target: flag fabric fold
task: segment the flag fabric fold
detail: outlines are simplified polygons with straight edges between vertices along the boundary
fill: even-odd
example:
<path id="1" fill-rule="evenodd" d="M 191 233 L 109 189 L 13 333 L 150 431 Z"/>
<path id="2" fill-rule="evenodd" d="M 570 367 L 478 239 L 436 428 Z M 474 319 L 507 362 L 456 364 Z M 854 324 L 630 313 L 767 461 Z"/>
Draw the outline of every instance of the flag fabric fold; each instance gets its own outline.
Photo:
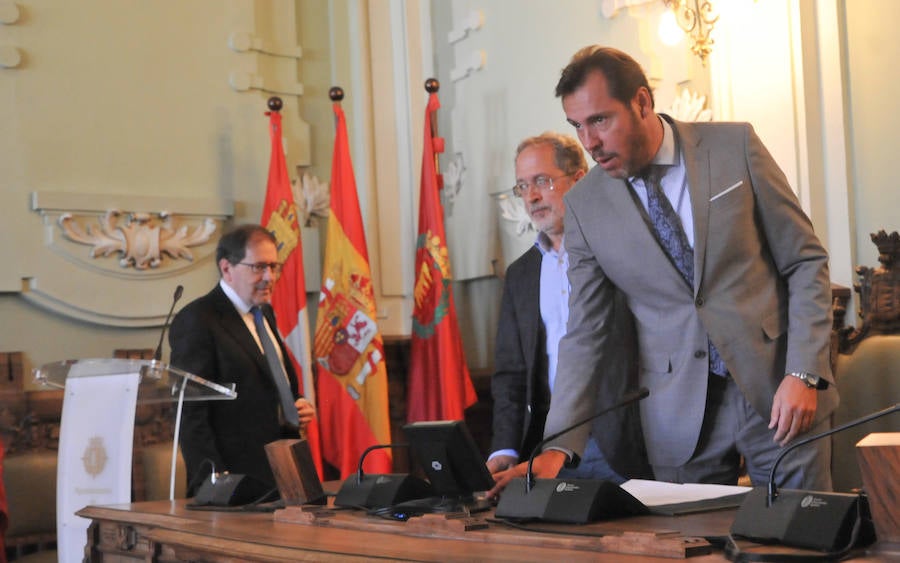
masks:
<path id="1" fill-rule="evenodd" d="M 443 151 L 443 139 L 433 135 L 432 121 L 440 103 L 436 93 L 430 93 L 425 116 L 418 233 L 416 247 L 413 325 L 407 393 L 407 418 L 409 422 L 436 420 L 462 420 L 467 407 L 475 403 L 477 399 L 464 356 L 451 285 L 452 280 L 443 217 L 443 208 L 438 194 L 443 180 L 437 171 L 436 155 Z"/>
<path id="2" fill-rule="evenodd" d="M 282 144 L 282 115 L 276 111 L 266 112 L 270 119 L 271 154 L 266 194 L 261 220 L 261 224 L 275 236 L 278 244 L 278 259 L 284 266 L 280 276 L 273 288 L 272 305 L 276 315 L 279 333 L 287 346 L 290 358 L 284 360 L 292 362 L 299 379 L 301 394 L 315 406 L 316 396 L 311 359 L 310 332 L 308 317 L 301 234 L 298 209 L 294 201 Z M 323 478 L 317 422 L 313 421 L 307 428 L 306 436 L 319 476 Z"/>
<path id="3" fill-rule="evenodd" d="M 350 154 L 344 113 L 339 103 L 334 103 L 336 130 L 331 179 L 330 217 L 328 221 L 322 283 L 314 342 L 314 350 L 317 366 L 318 409 L 324 460 L 339 470 L 342 480 L 355 473 L 361 456 L 368 446 L 391 443 L 388 404 L 388 385 L 383 343 L 376 321 L 376 308 L 365 237 Z M 392 457 L 389 449 L 376 449 L 367 455 L 363 469 L 368 473 L 392 473 Z"/>

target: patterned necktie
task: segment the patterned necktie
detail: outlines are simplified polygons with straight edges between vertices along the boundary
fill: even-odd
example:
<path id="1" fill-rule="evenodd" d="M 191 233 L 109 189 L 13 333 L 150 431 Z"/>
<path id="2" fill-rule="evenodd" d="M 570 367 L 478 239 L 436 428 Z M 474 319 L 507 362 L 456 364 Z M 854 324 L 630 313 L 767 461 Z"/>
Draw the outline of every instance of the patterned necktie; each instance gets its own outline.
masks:
<path id="1" fill-rule="evenodd" d="M 271 374 L 279 393 L 282 413 L 286 423 L 294 427 L 299 427 L 299 420 L 292 393 L 289 389 L 289 382 L 274 345 L 268 334 L 261 307 L 255 306 L 251 308 L 257 333 L 264 350 L 264 354 L 268 363 Z"/>
<path id="2" fill-rule="evenodd" d="M 690 287 L 693 288 L 694 273 L 693 252 L 688 240 L 680 218 L 673 208 L 669 200 L 661 190 L 660 180 L 665 172 L 664 166 L 650 165 L 649 170 L 643 178 L 647 191 L 648 213 L 659 243 L 672 260 L 679 272 Z M 709 345 L 709 370 L 717 375 L 724 376 L 728 373 L 725 363 L 710 340 Z"/>

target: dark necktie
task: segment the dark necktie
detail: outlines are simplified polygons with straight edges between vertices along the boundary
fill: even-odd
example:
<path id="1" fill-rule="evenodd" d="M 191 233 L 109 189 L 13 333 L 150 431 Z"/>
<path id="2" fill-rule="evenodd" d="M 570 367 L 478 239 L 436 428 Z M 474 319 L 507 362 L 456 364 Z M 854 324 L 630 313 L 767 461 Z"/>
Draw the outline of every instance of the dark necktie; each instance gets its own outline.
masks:
<path id="1" fill-rule="evenodd" d="M 660 180 L 665 171 L 663 166 L 651 165 L 644 178 L 647 193 L 649 217 L 659 243 L 672 260 L 679 272 L 690 288 L 693 288 L 694 273 L 693 250 L 690 245 L 680 218 L 661 189 Z M 727 375 L 727 367 L 710 340 L 709 345 L 709 371 L 721 376 Z"/>
<path id="2" fill-rule="evenodd" d="M 274 345 L 268 334 L 261 307 L 255 306 L 251 308 L 257 333 L 263 349 L 274 382 L 278 390 L 284 421 L 294 427 L 299 427 L 299 420 L 292 393 L 289 388 L 289 382 Z"/>

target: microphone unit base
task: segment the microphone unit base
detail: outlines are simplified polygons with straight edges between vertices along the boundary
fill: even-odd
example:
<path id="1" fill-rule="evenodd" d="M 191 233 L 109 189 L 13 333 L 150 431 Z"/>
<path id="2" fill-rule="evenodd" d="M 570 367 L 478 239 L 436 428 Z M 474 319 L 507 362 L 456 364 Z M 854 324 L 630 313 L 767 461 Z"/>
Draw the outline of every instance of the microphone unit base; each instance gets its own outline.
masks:
<path id="1" fill-rule="evenodd" d="M 586 479 L 536 479 L 530 491 L 526 491 L 525 479 L 519 478 L 510 482 L 501 494 L 495 513 L 496 517 L 520 520 L 534 520 L 582 524 L 606 518 L 644 514 L 649 513 L 646 506 L 618 485 L 610 481 Z"/>
<path id="2" fill-rule="evenodd" d="M 861 545 L 874 539 L 873 529 L 866 497 L 858 494 L 832 493 L 798 490 L 780 490 L 771 505 L 767 506 L 767 487 L 756 487 L 746 495 L 745 499 L 738 511 L 731 529 L 732 534 L 762 543 L 776 542 L 788 546 L 826 551 L 837 551 L 848 547 L 853 535 L 854 527 L 861 518 L 856 544 Z"/>
<path id="3" fill-rule="evenodd" d="M 430 496 L 431 492 L 429 484 L 423 480 L 407 474 L 372 474 L 364 475 L 360 483 L 355 475 L 348 477 L 344 482 L 335 499 L 334 505 L 338 506 L 356 508 L 386 508 L 409 500 L 420 499 Z"/>

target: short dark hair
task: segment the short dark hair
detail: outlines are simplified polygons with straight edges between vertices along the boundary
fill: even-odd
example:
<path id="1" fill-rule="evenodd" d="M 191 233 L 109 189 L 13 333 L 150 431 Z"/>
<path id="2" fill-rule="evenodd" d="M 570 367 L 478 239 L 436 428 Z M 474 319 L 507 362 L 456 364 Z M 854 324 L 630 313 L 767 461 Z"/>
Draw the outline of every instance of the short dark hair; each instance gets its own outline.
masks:
<path id="1" fill-rule="evenodd" d="M 246 255 L 247 246 L 254 240 L 258 238 L 263 238 L 270 241 L 277 246 L 277 241 L 275 237 L 272 233 L 262 226 L 257 224 L 245 224 L 236 227 L 222 236 L 218 243 L 216 250 L 216 265 L 224 258 L 231 264 L 236 264 L 242 261 Z"/>
<path id="2" fill-rule="evenodd" d="M 654 103 L 653 94 L 643 69 L 631 56 L 617 49 L 598 45 L 593 45 L 582 48 L 574 54 L 567 66 L 563 69 L 555 91 L 556 97 L 566 97 L 582 86 L 591 72 L 598 71 L 603 74 L 607 82 L 610 96 L 625 104 L 629 103 L 640 87 L 645 87 L 649 93 L 652 107 Z"/>
<path id="3" fill-rule="evenodd" d="M 570 136 L 554 132 L 545 132 L 540 135 L 529 137 L 520 142 L 516 150 L 516 160 L 525 149 L 533 146 L 548 145 L 553 149 L 555 163 L 558 168 L 570 176 L 580 170 L 587 173 L 588 167 L 582 147 L 577 140 Z"/>

